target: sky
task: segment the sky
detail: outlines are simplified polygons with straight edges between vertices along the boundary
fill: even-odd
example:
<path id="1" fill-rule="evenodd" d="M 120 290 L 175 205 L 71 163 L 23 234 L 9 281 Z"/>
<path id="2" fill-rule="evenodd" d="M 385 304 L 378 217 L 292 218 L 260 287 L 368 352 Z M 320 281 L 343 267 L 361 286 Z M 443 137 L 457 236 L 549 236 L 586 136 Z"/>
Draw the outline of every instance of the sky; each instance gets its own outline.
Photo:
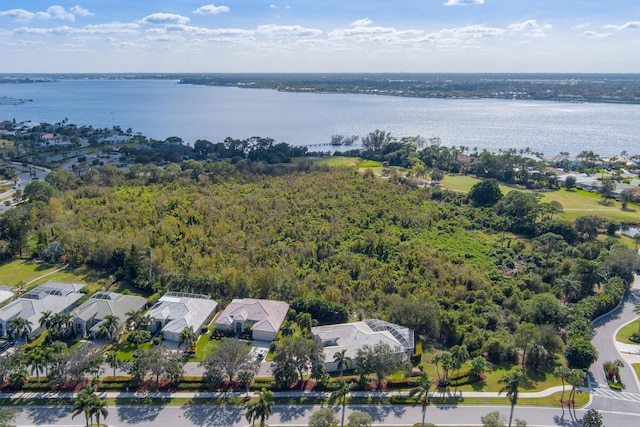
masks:
<path id="1" fill-rule="evenodd" d="M 145 0 L 18 0 L 0 0 L 0 73 L 80 73 L 263 72 L 571 72 L 640 73 L 640 0 L 260 0 Z"/>

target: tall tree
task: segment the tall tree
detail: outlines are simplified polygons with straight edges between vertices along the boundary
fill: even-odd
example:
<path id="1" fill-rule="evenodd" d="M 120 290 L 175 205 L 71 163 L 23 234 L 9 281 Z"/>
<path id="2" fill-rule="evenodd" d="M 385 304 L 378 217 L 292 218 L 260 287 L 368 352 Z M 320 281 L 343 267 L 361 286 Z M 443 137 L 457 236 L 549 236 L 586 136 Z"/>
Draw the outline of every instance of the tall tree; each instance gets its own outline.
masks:
<path id="1" fill-rule="evenodd" d="M 194 331 L 192 326 L 190 326 L 185 328 L 179 333 L 178 349 L 184 342 L 185 346 L 185 350 L 187 351 L 197 342 L 198 336 Z"/>
<path id="2" fill-rule="evenodd" d="M 518 396 L 520 383 L 524 376 L 522 371 L 516 371 L 510 372 L 504 374 L 498 382 L 504 384 L 499 391 L 499 393 L 506 392 L 506 397 L 510 400 L 511 407 L 509 419 L 508 426 L 511 427 L 512 423 L 514 408 L 517 403 Z"/>
<path id="3" fill-rule="evenodd" d="M 260 426 L 264 427 L 266 421 L 272 413 L 274 401 L 274 397 L 273 393 L 265 388 L 262 388 L 262 390 L 257 392 L 258 401 L 252 402 L 248 402 L 245 404 L 247 421 L 255 425 L 255 420 L 260 419 Z"/>
<path id="4" fill-rule="evenodd" d="M 243 372 L 250 372 L 255 374 L 259 367 L 258 363 L 252 360 L 251 353 L 251 347 L 245 343 L 231 338 L 223 338 L 217 347 L 208 354 L 200 365 L 205 369 L 205 378 L 214 379 L 227 377 L 230 384 L 236 376 Z"/>
<path id="5" fill-rule="evenodd" d="M 113 351 L 108 351 L 105 355 L 105 360 L 108 365 L 113 369 L 113 377 L 115 380 L 116 374 L 116 369 L 122 366 L 122 360 L 118 357 L 118 353 L 117 352 L 112 350 Z"/>
<path id="6" fill-rule="evenodd" d="M 359 364 L 363 360 L 367 360 L 370 367 L 377 377 L 377 389 L 381 389 L 382 383 L 386 376 L 398 370 L 402 367 L 402 357 L 403 355 L 400 349 L 393 349 L 386 343 L 380 342 L 372 346 L 367 344 L 357 350 L 357 359 Z"/>
<path id="7" fill-rule="evenodd" d="M 11 335 L 18 339 L 24 337 L 26 342 L 27 338 L 32 330 L 32 322 L 24 318 L 20 317 L 16 317 L 8 322 L 8 330 Z"/>
<path id="8" fill-rule="evenodd" d="M 346 354 L 347 349 L 343 349 L 340 351 L 336 351 L 333 356 L 334 363 L 337 363 L 337 368 L 340 372 L 340 378 L 344 377 L 343 376 L 343 372 L 345 368 L 349 369 L 352 365 L 352 358 Z"/>
<path id="9" fill-rule="evenodd" d="M 559 366 L 554 369 L 554 374 L 560 378 L 562 383 L 562 387 L 561 404 L 564 408 L 564 406 L 565 381 L 570 377 L 571 371 L 569 368 L 563 366 Z"/>
<path id="10" fill-rule="evenodd" d="M 105 316 L 102 322 L 99 327 L 99 331 L 100 335 L 104 335 L 109 341 L 113 340 L 114 336 L 118 329 L 119 321 L 119 317 L 110 314 Z"/>
<path id="11" fill-rule="evenodd" d="M 345 409 L 346 403 L 346 399 L 349 394 L 353 388 L 353 383 L 348 383 L 342 378 L 340 378 L 335 391 L 330 394 L 331 399 L 340 400 L 342 408 L 341 419 L 341 427 L 344 427 Z"/>
<path id="12" fill-rule="evenodd" d="M 424 371 L 423 367 L 421 365 L 420 369 L 421 373 L 419 379 L 413 382 L 415 386 L 409 392 L 409 397 L 415 397 L 417 402 L 421 403 L 422 409 L 422 419 L 421 426 L 424 427 L 425 425 L 425 418 L 427 406 L 430 404 L 430 400 L 429 395 L 431 387 L 434 385 L 434 380 L 430 379 Z"/>

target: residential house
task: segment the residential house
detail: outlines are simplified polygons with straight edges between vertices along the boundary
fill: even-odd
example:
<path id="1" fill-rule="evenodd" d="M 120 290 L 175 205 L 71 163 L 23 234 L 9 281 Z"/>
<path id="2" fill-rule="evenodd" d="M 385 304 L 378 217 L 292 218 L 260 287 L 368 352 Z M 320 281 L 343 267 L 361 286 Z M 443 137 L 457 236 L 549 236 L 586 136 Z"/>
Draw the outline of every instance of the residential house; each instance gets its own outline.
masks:
<path id="1" fill-rule="evenodd" d="M 206 295 L 175 292 L 168 292 L 159 299 L 158 302 L 146 313 L 153 319 L 148 329 L 153 333 L 161 332 L 164 339 L 171 341 L 179 342 L 180 333 L 186 328 L 193 328 L 193 331 L 198 334 L 205 323 L 216 310 L 218 304 Z"/>
<path id="2" fill-rule="evenodd" d="M 122 328 L 126 321 L 126 315 L 130 310 L 139 311 L 145 307 L 146 299 L 142 297 L 130 295 L 124 295 L 113 292 L 98 292 L 93 295 L 79 307 L 73 311 L 74 317 L 74 331 L 79 334 L 85 336 L 91 333 L 92 337 L 96 338 L 100 331 L 100 327 L 107 315 L 112 315 L 118 317 L 118 329 Z"/>
<path id="3" fill-rule="evenodd" d="M 32 331 L 28 335 L 28 339 L 36 336 L 45 329 L 39 325 L 39 319 L 44 311 L 49 311 L 53 314 L 67 312 L 84 296 L 79 292 L 85 285 L 72 283 L 52 282 L 50 281 L 27 292 L 4 307 L 0 308 L 0 336 L 6 336 L 9 323 L 15 318 L 20 317 L 31 322 Z"/>
<path id="4" fill-rule="evenodd" d="M 322 343 L 324 347 L 325 357 L 324 365 L 329 372 L 338 371 L 337 363 L 333 360 L 335 353 L 346 349 L 346 355 L 352 359 L 352 369 L 356 366 L 357 351 L 365 345 L 374 346 L 380 343 L 387 343 L 392 349 L 396 349 L 399 355 L 405 354 L 409 356 L 414 352 L 414 332 L 408 328 L 381 320 L 370 319 L 359 322 L 320 326 L 311 328 L 312 339 Z"/>
<path id="5" fill-rule="evenodd" d="M 247 299 L 234 299 L 230 303 L 216 320 L 216 326 L 222 330 L 233 328 L 233 333 L 239 333 L 243 332 L 246 326 L 250 326 L 253 340 L 267 341 L 271 341 L 275 340 L 278 332 L 282 325 L 289 310 L 289 306 L 286 302 L 270 300 L 245 298 Z"/>
<path id="6" fill-rule="evenodd" d="M 0 286 L 0 306 L 7 301 L 11 299 L 14 295 L 13 291 L 9 288 L 4 286 Z"/>

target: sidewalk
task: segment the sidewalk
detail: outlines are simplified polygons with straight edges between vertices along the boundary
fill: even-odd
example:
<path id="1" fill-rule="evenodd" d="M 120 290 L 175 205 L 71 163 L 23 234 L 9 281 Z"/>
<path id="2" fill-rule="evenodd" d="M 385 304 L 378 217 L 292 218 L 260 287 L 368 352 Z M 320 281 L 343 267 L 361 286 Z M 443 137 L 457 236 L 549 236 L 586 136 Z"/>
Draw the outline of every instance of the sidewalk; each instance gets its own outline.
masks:
<path id="1" fill-rule="evenodd" d="M 244 392 L 115 392 L 108 391 L 97 393 L 102 398 L 170 398 L 203 399 L 242 398 L 248 395 Z M 38 399 L 75 398 L 79 394 L 74 392 L 20 392 L 18 393 L 0 393 L 0 399 Z M 485 398 L 506 397 L 505 393 L 491 392 L 472 392 L 439 391 L 430 393 L 430 397 L 443 398 Z M 410 391 L 398 391 L 376 392 L 356 391 L 350 393 L 350 397 L 361 398 L 389 398 L 393 396 L 408 396 Z M 332 392 L 311 392 L 289 391 L 287 392 L 274 392 L 274 398 L 281 398 L 306 397 L 313 398 L 329 398 Z M 520 399 L 545 397 L 562 391 L 562 386 L 556 386 L 537 392 L 519 392 Z M 249 392 L 248 397 L 257 397 L 257 393 Z M 580 388 L 581 391 L 589 393 L 590 389 Z M 567 386 L 564 391 L 569 391 L 571 387 Z"/>

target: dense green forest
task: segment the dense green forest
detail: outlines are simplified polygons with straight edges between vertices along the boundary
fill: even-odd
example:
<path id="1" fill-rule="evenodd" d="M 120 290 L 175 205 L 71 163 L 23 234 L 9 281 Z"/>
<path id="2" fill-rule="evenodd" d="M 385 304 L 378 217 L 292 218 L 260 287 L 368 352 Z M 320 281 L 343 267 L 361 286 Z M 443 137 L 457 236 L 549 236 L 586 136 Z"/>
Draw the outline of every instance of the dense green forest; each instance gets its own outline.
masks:
<path id="1" fill-rule="evenodd" d="M 45 182 L 35 182 L 24 188 L 25 201 L 0 218 L 0 250 L 4 257 L 27 256 L 91 267 L 108 272 L 114 279 L 148 292 L 175 290 L 207 293 L 224 303 L 233 298 L 249 296 L 289 301 L 320 300 L 344 308 L 351 318 L 380 317 L 411 327 L 436 346 L 466 345 L 472 356 L 482 354 L 495 363 L 517 363 L 522 352 L 529 362 L 541 367 L 553 365 L 564 352 L 571 366 L 588 366 L 594 358 L 589 320 L 617 303 L 637 264 L 637 253 L 605 235 L 606 225 L 596 217 L 583 217 L 573 225 L 562 220 L 560 209 L 550 210 L 534 194 L 515 191 L 482 204 L 464 194 L 417 187 L 408 182 L 386 180 L 348 168 L 318 167 L 308 161 L 285 167 L 258 162 L 199 162 L 191 160 L 162 167 L 135 165 L 127 173 L 111 167 L 94 168 L 78 179 L 71 171 L 57 170 L 48 175 Z M 538 331 L 525 342 L 518 339 L 528 327 Z"/>

